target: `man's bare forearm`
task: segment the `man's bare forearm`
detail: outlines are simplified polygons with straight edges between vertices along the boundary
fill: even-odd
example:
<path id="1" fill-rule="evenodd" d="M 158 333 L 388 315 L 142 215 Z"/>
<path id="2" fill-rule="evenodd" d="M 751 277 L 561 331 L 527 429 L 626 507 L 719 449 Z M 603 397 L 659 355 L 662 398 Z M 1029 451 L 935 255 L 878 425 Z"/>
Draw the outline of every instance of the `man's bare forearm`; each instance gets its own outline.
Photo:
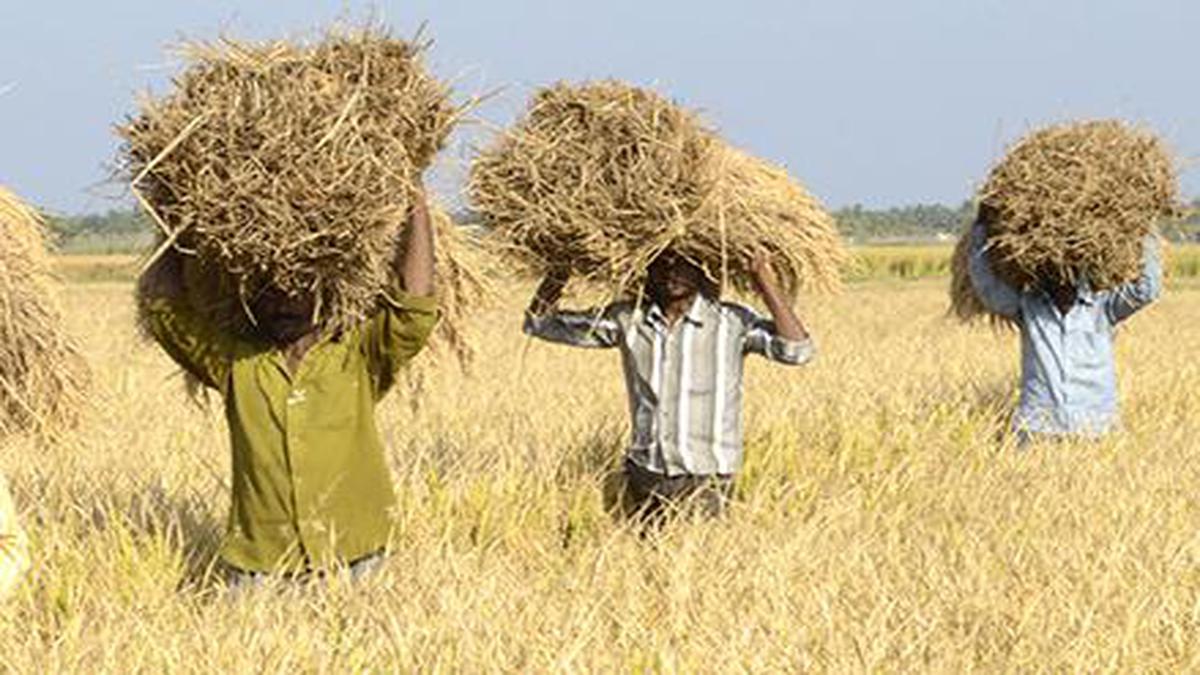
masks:
<path id="1" fill-rule="evenodd" d="M 547 274 L 537 289 L 527 311 L 534 316 L 542 316 L 556 308 L 567 282 L 567 274 L 556 270 Z"/>
<path id="2" fill-rule="evenodd" d="M 762 296 L 775 324 L 777 333 L 781 338 L 791 341 L 802 341 L 810 338 L 807 329 L 787 299 L 777 288 L 762 289 Z"/>
<path id="3" fill-rule="evenodd" d="M 402 254 L 399 258 L 397 272 L 407 293 L 418 296 L 431 296 L 434 292 L 434 274 L 435 270 L 434 253 L 434 237 L 432 224 L 424 194 L 420 192 L 415 200 L 402 236 Z"/>
<path id="4" fill-rule="evenodd" d="M 185 286 L 183 278 L 183 263 L 182 254 L 172 248 L 167 250 L 148 268 L 144 271 L 138 281 L 138 296 L 146 300 L 159 298 L 174 299 L 182 297 L 185 292 Z"/>
<path id="5" fill-rule="evenodd" d="M 755 286 L 772 316 L 778 336 L 786 340 L 801 341 L 809 338 L 809 333 L 792 306 L 785 294 L 780 291 L 778 279 L 767 256 L 761 255 L 754 260 L 752 272 Z"/>

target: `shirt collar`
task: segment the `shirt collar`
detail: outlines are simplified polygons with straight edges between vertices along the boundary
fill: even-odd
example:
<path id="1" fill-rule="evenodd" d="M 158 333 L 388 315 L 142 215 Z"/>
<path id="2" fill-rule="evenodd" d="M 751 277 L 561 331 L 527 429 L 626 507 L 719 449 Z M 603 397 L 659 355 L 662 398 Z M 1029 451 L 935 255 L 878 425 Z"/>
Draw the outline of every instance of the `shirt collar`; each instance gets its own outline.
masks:
<path id="1" fill-rule="evenodd" d="M 1077 301 L 1088 306 L 1095 304 L 1096 300 L 1096 294 L 1093 290 L 1086 271 L 1082 273 L 1080 281 L 1077 288 Z"/>
<path id="2" fill-rule="evenodd" d="M 703 327 L 705 322 L 705 314 L 713 303 L 698 292 L 687 312 L 682 316 L 682 320 L 696 327 Z M 668 327 L 665 314 L 656 302 L 650 302 L 645 315 L 647 321 L 660 330 L 666 330 Z"/>
<path id="3" fill-rule="evenodd" d="M 1075 286 L 1075 303 L 1082 305 L 1091 306 L 1097 303 L 1097 293 L 1092 288 L 1092 281 L 1087 279 L 1086 271 L 1079 276 L 1079 282 Z M 1054 301 L 1054 296 L 1044 288 L 1039 286 L 1038 290 L 1047 300 Z"/>
<path id="4" fill-rule="evenodd" d="M 1097 295 L 1091 288 L 1086 279 L 1082 279 L 1076 288 L 1076 294 L 1075 303 L 1087 306 L 1091 306 L 1097 303 Z M 1053 297 L 1050 292 L 1040 287 L 1038 290 L 1042 297 L 1047 301 L 1053 303 Z"/>

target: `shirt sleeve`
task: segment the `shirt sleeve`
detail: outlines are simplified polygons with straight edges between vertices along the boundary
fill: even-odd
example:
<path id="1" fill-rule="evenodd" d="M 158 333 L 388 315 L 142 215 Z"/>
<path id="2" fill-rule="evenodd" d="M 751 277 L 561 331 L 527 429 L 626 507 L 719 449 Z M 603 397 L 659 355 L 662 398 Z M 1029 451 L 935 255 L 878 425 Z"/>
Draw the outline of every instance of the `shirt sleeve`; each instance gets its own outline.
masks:
<path id="1" fill-rule="evenodd" d="M 529 335 L 550 342 L 584 348 L 613 348 L 620 344 L 622 330 L 618 316 L 621 310 L 620 305 L 611 305 L 606 308 L 580 311 L 552 311 L 540 316 L 527 312 L 524 324 L 524 332 Z"/>
<path id="2" fill-rule="evenodd" d="M 1021 295 L 1019 291 L 998 277 L 993 271 L 987 254 L 986 235 L 986 226 L 981 222 L 976 222 L 970 231 L 971 240 L 969 254 L 968 271 L 972 285 L 981 302 L 989 310 L 1002 316 L 1015 319 L 1020 313 Z"/>
<path id="3" fill-rule="evenodd" d="M 394 288 L 384 299 L 384 308 L 366 324 L 361 337 L 361 349 L 367 361 L 374 385 L 376 399 L 382 398 L 394 383 L 401 369 L 419 353 L 426 344 L 439 318 L 436 298 L 432 296 L 414 296 Z"/>
<path id="4" fill-rule="evenodd" d="M 1142 266 L 1139 278 L 1132 282 L 1120 286 L 1112 291 L 1106 299 L 1105 306 L 1110 322 L 1116 324 L 1128 318 L 1157 299 L 1161 293 L 1163 274 L 1160 243 L 1156 235 L 1147 235 L 1143 241 Z"/>
<path id="5" fill-rule="evenodd" d="M 234 339 L 202 319 L 183 299 L 159 297 L 142 300 L 142 316 L 148 332 L 178 365 L 206 386 L 223 392 L 230 374 L 235 345 Z"/>
<path id="6" fill-rule="evenodd" d="M 778 333 L 775 323 L 747 307 L 734 307 L 735 314 L 741 324 L 742 346 L 742 354 L 758 354 L 774 362 L 786 365 L 801 365 L 811 360 L 815 355 L 815 345 L 811 338 L 800 340 L 791 340 L 781 337 Z"/>

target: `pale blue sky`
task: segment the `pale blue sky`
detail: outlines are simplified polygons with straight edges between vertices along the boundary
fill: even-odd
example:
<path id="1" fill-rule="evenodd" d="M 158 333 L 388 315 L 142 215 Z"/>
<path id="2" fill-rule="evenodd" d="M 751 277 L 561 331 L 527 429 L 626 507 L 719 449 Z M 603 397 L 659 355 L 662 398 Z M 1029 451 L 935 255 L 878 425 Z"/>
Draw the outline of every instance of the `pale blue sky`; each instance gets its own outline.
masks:
<path id="1" fill-rule="evenodd" d="M 102 185 L 117 145 L 110 126 L 134 107 L 134 94 L 147 88 L 161 92 L 173 68 L 164 48 L 180 37 L 211 37 L 222 31 L 241 38 L 303 34 L 346 12 L 361 19 L 371 7 L 402 35 L 426 20 L 436 42 L 429 61 L 442 76 L 461 75 L 464 92 L 507 88 L 478 114 L 490 123 L 507 124 L 533 88 L 560 79 L 615 77 L 655 87 L 689 106 L 699 107 L 734 142 L 784 165 L 833 207 L 854 203 L 885 205 L 935 201 L 954 203 L 966 198 L 1004 144 L 1034 125 L 1080 116 L 1119 116 L 1149 123 L 1165 135 L 1183 157 L 1200 157 L 1200 89 L 1196 69 L 1200 31 L 1200 3 L 1195 0 L 749 0 L 461 1 L 147 0 L 0 2 L 0 180 L 33 201 L 61 212 L 97 211 L 121 204 L 119 188 Z M 447 153 L 436 189 L 452 192 L 456 165 L 469 154 L 462 140 Z M 1184 175 L 1185 193 L 1200 196 L 1200 170 Z"/>

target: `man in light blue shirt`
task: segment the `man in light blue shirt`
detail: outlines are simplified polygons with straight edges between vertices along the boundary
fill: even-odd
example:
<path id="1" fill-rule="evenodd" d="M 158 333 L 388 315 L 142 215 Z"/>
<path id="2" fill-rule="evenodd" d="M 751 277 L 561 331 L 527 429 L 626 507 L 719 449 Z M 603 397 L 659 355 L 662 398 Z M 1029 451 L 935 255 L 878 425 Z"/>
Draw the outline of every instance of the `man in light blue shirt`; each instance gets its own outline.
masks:
<path id="1" fill-rule="evenodd" d="M 1144 239 L 1142 268 L 1139 278 L 1109 291 L 1092 291 L 1085 280 L 1075 285 L 1046 280 L 1041 288 L 1017 289 L 997 277 L 988 261 L 986 224 L 982 220 L 973 226 L 968 272 L 977 296 L 991 312 L 1013 320 L 1020 328 L 1022 344 L 1022 379 L 1020 401 L 1013 425 L 1023 445 L 1037 438 L 1100 437 L 1119 424 L 1113 341 L 1115 326 L 1155 300 L 1162 291 L 1162 271 L 1158 239 L 1151 234 Z"/>

